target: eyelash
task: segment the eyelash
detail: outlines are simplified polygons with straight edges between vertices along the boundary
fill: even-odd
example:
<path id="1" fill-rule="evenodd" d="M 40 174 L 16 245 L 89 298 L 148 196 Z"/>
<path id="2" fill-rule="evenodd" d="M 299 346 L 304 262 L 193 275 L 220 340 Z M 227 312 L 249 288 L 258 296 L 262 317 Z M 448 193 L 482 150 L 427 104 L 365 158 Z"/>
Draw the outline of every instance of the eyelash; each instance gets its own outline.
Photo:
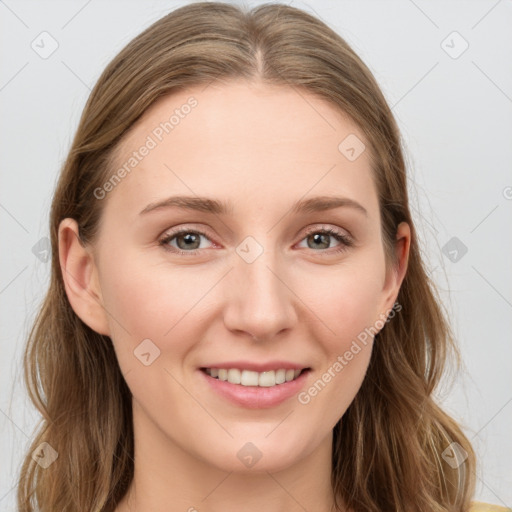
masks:
<path id="1" fill-rule="evenodd" d="M 302 240 L 312 234 L 320 233 L 329 235 L 336 239 L 341 244 L 333 251 L 326 254 L 324 253 L 330 249 L 315 251 L 319 253 L 323 256 L 326 256 L 342 252 L 353 246 L 354 244 L 353 240 L 348 236 L 331 228 L 312 228 L 306 232 Z M 163 247 L 163 249 L 179 255 L 194 256 L 202 249 L 194 249 L 189 251 L 185 251 L 175 248 L 170 248 L 168 243 L 180 234 L 185 234 L 192 233 L 200 235 L 210 240 L 207 234 L 199 230 L 185 229 L 182 229 L 166 234 L 163 238 L 159 240 L 159 245 Z"/>

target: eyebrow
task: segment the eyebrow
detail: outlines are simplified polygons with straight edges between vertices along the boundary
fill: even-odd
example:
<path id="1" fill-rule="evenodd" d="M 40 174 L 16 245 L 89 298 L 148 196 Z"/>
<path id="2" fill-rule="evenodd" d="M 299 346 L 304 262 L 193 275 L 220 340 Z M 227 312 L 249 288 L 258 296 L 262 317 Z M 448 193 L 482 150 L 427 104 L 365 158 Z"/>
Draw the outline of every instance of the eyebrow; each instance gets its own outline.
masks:
<path id="1" fill-rule="evenodd" d="M 149 204 L 140 212 L 140 216 L 153 211 L 167 208 L 176 207 L 188 210 L 192 210 L 215 214 L 232 214 L 234 206 L 230 203 L 204 197 L 192 196 L 173 196 L 154 203 Z M 310 213 L 344 207 L 350 207 L 362 213 L 367 216 L 367 210 L 359 203 L 349 198 L 334 196 L 318 196 L 309 199 L 297 201 L 292 207 L 291 211 L 296 214 L 305 213 Z"/>

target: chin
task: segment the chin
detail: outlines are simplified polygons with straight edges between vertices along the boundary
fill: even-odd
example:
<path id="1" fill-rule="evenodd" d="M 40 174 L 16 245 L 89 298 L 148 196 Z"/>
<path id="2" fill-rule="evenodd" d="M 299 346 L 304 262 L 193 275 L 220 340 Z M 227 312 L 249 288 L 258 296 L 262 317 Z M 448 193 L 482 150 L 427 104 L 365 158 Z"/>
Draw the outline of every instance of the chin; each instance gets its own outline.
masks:
<path id="1" fill-rule="evenodd" d="M 287 435 L 277 435 L 277 431 L 268 435 L 269 429 L 259 435 L 238 436 L 227 443 L 223 446 L 219 445 L 217 439 L 215 451 L 212 458 L 212 450 L 208 449 L 208 462 L 226 472 L 234 472 L 246 474 L 264 473 L 268 472 L 272 473 L 284 470 L 297 463 L 316 447 L 304 441 L 306 437 L 299 435 L 291 437 Z"/>

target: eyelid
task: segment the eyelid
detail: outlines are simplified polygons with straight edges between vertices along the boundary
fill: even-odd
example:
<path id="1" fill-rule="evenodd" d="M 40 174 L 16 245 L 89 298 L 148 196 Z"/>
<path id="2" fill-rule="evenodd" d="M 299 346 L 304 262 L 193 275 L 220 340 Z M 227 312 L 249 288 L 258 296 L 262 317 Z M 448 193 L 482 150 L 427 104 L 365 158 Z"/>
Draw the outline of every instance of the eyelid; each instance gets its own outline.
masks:
<path id="1" fill-rule="evenodd" d="M 321 231 L 335 233 L 339 236 L 343 237 L 351 242 L 355 242 L 354 238 L 348 230 L 338 227 L 334 227 L 327 224 L 323 224 L 319 223 L 321 224 L 316 224 L 305 228 L 304 236 Z"/>

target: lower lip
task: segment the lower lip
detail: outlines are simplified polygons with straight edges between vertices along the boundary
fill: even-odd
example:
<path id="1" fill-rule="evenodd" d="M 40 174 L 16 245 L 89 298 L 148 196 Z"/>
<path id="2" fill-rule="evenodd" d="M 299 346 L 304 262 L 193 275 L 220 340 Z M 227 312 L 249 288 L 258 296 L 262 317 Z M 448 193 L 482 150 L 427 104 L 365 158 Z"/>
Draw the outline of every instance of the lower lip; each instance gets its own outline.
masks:
<path id="1" fill-rule="evenodd" d="M 304 371 L 294 380 L 270 387 L 246 386 L 235 384 L 212 377 L 202 370 L 197 370 L 206 380 L 213 390 L 236 405 L 253 409 L 270 408 L 280 404 L 298 393 L 303 386 L 310 371 L 309 369 Z"/>

